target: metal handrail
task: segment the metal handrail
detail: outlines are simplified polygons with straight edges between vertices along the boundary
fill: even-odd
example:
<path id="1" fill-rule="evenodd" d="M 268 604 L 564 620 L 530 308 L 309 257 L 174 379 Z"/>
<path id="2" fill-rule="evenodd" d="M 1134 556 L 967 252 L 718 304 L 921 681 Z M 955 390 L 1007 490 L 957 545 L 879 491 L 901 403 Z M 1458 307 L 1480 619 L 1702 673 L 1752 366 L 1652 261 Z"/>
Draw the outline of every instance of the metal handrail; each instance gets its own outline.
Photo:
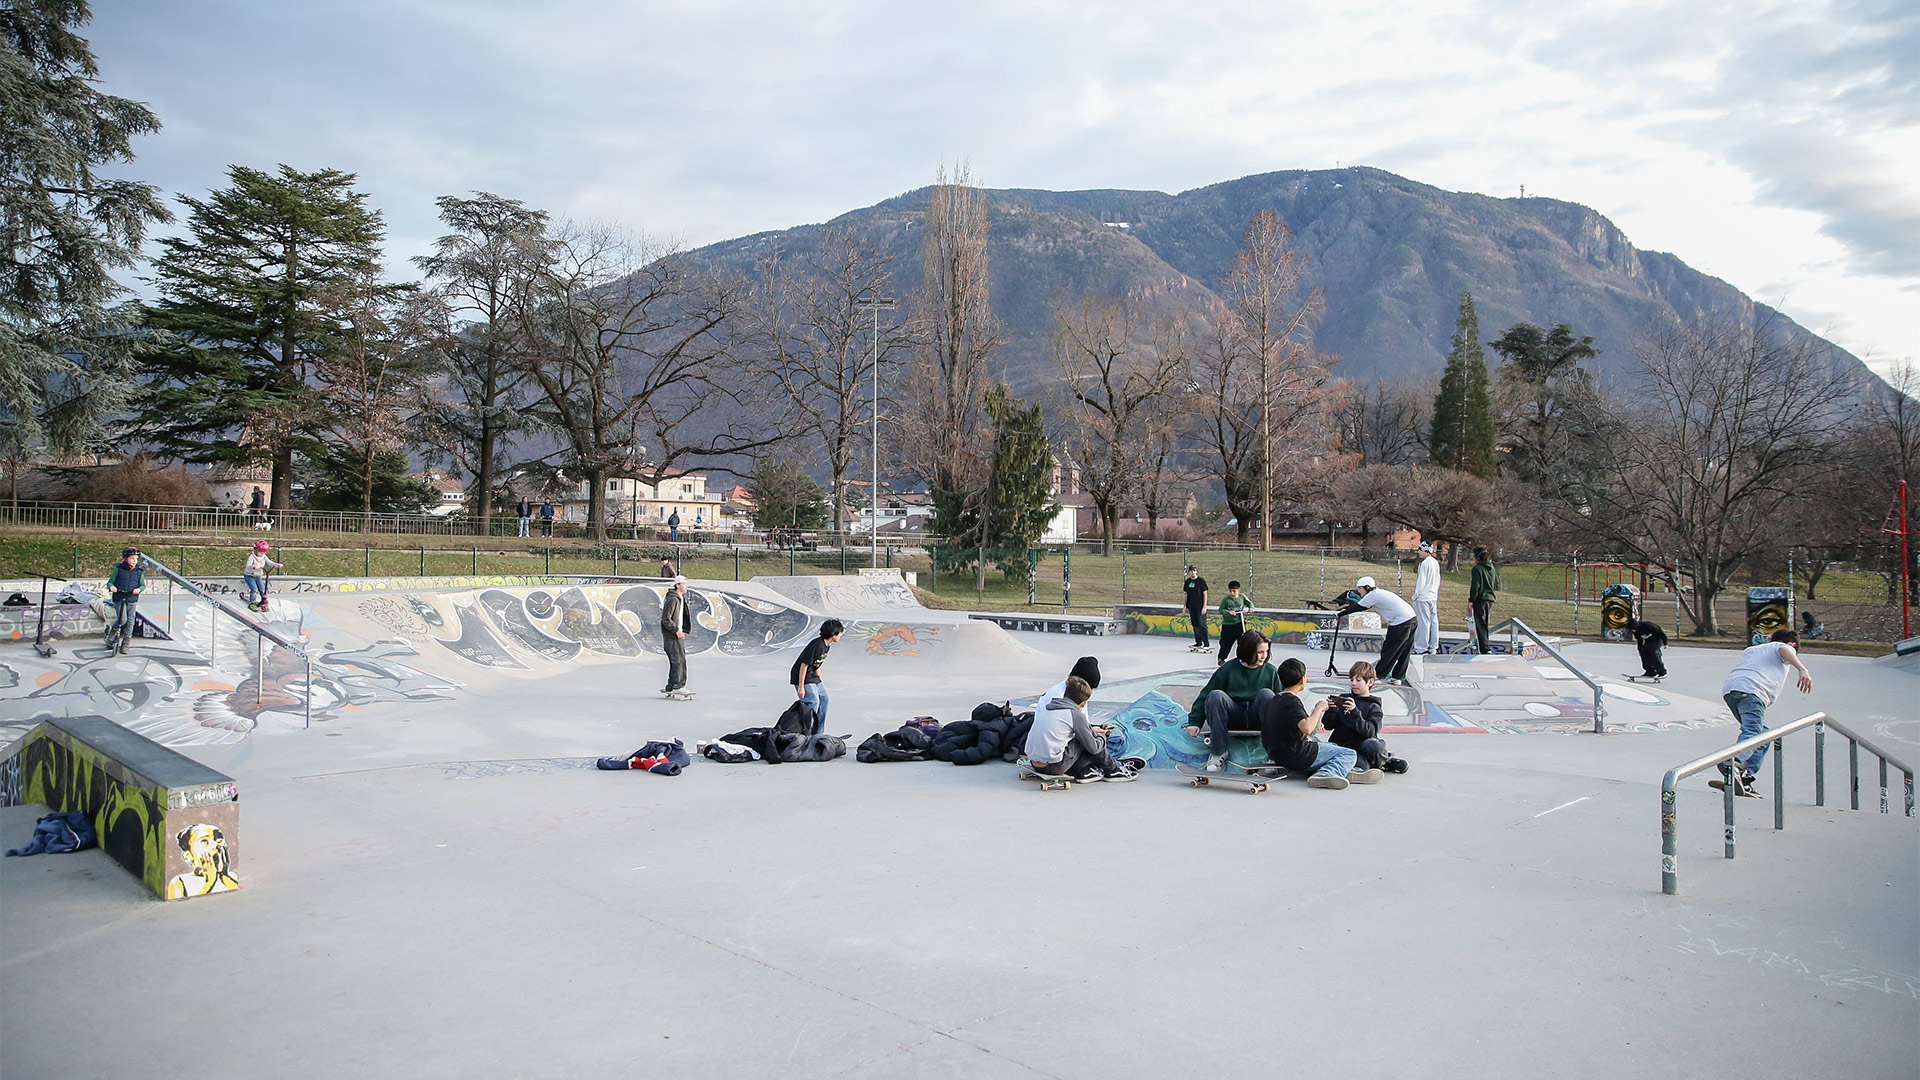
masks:
<path id="1" fill-rule="evenodd" d="M 303 645 L 269 629 L 206 591 L 151 556 L 142 554 L 141 561 L 168 579 L 175 585 L 206 601 L 211 609 L 239 623 L 256 635 L 256 705 L 262 700 L 264 684 L 264 641 L 270 641 L 282 648 L 291 650 L 305 665 L 309 690 L 305 699 L 304 727 L 311 728 L 312 657 Z M 214 662 L 216 652 L 215 637 L 210 633 L 209 662 Z"/>
<path id="2" fill-rule="evenodd" d="M 1783 736 L 1811 726 L 1815 733 L 1816 806 L 1826 806 L 1824 748 L 1825 728 L 1829 725 L 1849 740 L 1850 809 L 1859 810 L 1859 748 L 1864 745 L 1879 760 L 1880 813 L 1888 813 L 1888 766 L 1905 775 L 1904 816 L 1914 817 L 1914 768 L 1822 711 L 1750 737 L 1720 751 L 1677 766 L 1666 773 L 1661 786 L 1662 855 L 1662 893 L 1673 896 L 1677 891 L 1677 826 L 1676 785 L 1680 780 L 1772 742 L 1775 831 L 1785 829 Z M 1724 787 L 1725 859 L 1735 858 L 1735 786 L 1730 783 Z"/>
<path id="3" fill-rule="evenodd" d="M 1508 633 L 1510 651 L 1518 656 L 1518 640 L 1515 631 L 1523 633 L 1569 671 L 1592 691 L 1594 700 L 1594 734 L 1605 734 L 1604 686 L 1571 662 L 1568 658 L 1518 617 L 1510 617 L 1489 632 L 1489 636 L 1505 629 Z"/>

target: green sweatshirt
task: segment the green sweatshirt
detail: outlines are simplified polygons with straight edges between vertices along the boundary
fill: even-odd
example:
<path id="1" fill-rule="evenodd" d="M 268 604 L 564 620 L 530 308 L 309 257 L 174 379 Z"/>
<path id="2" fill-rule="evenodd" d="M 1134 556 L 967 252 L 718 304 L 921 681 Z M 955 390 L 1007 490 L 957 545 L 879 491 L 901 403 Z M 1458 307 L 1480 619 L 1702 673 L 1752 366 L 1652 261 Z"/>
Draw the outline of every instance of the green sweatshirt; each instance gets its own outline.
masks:
<path id="1" fill-rule="evenodd" d="M 1222 598 L 1219 604 L 1222 625 L 1239 624 L 1243 622 L 1243 612 L 1250 609 L 1254 606 L 1250 598 L 1243 594 L 1237 598 L 1230 594 Z"/>
<path id="2" fill-rule="evenodd" d="M 1277 694 L 1283 689 L 1278 680 L 1277 671 L 1273 665 L 1265 663 L 1250 669 L 1235 658 L 1220 666 L 1212 677 L 1197 695 L 1189 714 L 1189 726 L 1199 726 L 1205 723 L 1205 701 L 1213 690 L 1222 690 L 1237 702 L 1250 702 L 1261 689 L 1271 689 Z"/>
<path id="3" fill-rule="evenodd" d="M 1498 584 L 1498 570 L 1491 561 L 1475 563 L 1471 572 L 1469 601 L 1494 600 Z"/>

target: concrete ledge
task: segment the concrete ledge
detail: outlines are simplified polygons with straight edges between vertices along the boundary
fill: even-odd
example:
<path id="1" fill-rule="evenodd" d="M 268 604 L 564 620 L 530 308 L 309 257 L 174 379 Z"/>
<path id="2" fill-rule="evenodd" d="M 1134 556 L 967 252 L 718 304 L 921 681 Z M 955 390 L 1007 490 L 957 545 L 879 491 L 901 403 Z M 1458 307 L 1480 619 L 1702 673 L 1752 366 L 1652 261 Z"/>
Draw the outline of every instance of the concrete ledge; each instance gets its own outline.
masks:
<path id="1" fill-rule="evenodd" d="M 0 765 L 0 805 L 40 803 L 53 810 L 83 812 L 93 821 L 102 848 L 161 899 L 184 899 L 240 888 L 234 873 L 238 850 L 238 785 L 230 778 L 101 716 L 46 719 L 4 750 Z"/>
<path id="2" fill-rule="evenodd" d="M 1093 636 L 1117 636 L 1134 632 L 1127 619 L 1103 616 L 1081 616 L 1040 613 L 972 613 L 970 618 L 994 623 L 1007 630 L 1015 631 Z"/>

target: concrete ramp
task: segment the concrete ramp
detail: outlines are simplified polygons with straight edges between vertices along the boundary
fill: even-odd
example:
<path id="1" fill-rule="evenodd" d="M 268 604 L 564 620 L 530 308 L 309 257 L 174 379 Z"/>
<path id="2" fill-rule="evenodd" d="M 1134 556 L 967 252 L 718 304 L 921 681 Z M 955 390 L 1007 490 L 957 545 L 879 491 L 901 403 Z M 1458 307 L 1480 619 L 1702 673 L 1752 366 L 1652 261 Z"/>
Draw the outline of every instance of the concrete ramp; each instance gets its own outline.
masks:
<path id="1" fill-rule="evenodd" d="M 1434 721 L 1498 732 L 1590 732 L 1595 724 L 1592 689 L 1551 659 L 1496 654 L 1489 656 L 1415 656 L 1409 673 Z M 1674 693 L 1657 684 L 1631 683 L 1624 678 L 1590 672 L 1603 686 L 1608 731 L 1645 731 L 1712 726 L 1729 722 L 1724 704 Z"/>
<path id="2" fill-rule="evenodd" d="M 753 579 L 753 583 L 823 615 L 845 619 L 849 613 L 886 613 L 928 610 L 919 601 L 898 570 L 877 572 L 867 571 L 857 575 L 760 576 Z"/>

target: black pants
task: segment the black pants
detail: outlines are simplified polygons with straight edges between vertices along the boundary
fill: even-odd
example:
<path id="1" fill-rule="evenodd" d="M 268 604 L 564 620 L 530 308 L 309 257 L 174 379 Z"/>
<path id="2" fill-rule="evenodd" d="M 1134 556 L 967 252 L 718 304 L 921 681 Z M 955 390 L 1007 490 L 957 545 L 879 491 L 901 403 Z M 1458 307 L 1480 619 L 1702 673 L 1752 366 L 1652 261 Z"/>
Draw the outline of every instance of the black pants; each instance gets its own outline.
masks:
<path id="1" fill-rule="evenodd" d="M 1638 648 L 1644 674 L 1650 677 L 1664 678 L 1668 673 L 1663 659 L 1662 648 L 1650 639 L 1639 643 Z"/>
<path id="2" fill-rule="evenodd" d="M 1379 678 L 1405 680 L 1414 633 L 1418 619 L 1410 619 L 1403 623 L 1387 628 L 1377 666 Z"/>
<path id="3" fill-rule="evenodd" d="M 1220 634 L 1220 644 L 1218 656 L 1218 660 L 1223 663 L 1233 655 L 1235 646 L 1244 629 L 1243 623 L 1237 622 L 1223 623 Z"/>
<path id="4" fill-rule="evenodd" d="M 1197 611 L 1189 610 L 1188 612 L 1193 628 L 1195 645 L 1201 647 L 1208 647 L 1210 643 L 1206 610 Z"/>
<path id="5" fill-rule="evenodd" d="M 1231 746 L 1230 733 L 1234 731 L 1254 732 L 1263 730 L 1263 722 L 1276 695 L 1269 689 L 1260 689 L 1251 701 L 1237 701 L 1221 690 L 1211 691 L 1204 703 L 1205 723 L 1203 735 L 1210 754 L 1227 757 Z"/>
<path id="6" fill-rule="evenodd" d="M 1490 609 L 1493 603 L 1491 599 L 1471 601 L 1475 635 L 1479 654 L 1485 655 L 1490 653 L 1489 632 Z"/>
<path id="7" fill-rule="evenodd" d="M 1118 770 L 1118 764 L 1104 748 L 1098 751 L 1088 751 L 1081 747 L 1077 740 L 1069 739 L 1060 762 L 1047 764 L 1033 764 L 1034 771 L 1050 775 L 1065 775 L 1071 777 L 1081 777 L 1095 771 L 1110 773 Z"/>
<path id="8" fill-rule="evenodd" d="M 686 655 L 684 639 L 676 636 L 672 631 L 663 631 L 664 649 L 669 662 L 669 671 L 666 690 L 675 690 L 684 687 L 686 682 Z"/>

